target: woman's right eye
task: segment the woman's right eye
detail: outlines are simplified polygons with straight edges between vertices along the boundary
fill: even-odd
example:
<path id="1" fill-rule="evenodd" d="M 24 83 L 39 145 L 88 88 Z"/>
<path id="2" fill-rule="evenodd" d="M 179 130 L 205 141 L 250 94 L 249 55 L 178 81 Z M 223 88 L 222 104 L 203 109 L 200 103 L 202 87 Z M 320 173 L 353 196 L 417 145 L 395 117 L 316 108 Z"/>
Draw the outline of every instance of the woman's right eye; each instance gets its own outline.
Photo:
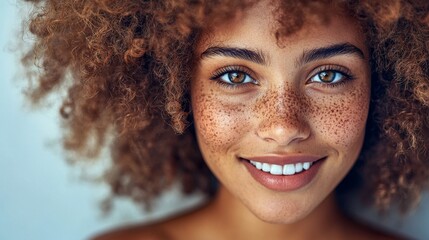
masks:
<path id="1" fill-rule="evenodd" d="M 252 77 L 249 74 L 242 70 L 234 69 L 222 69 L 212 77 L 209 79 L 217 81 L 218 83 L 223 84 L 230 86 L 237 86 L 243 85 L 249 83 L 258 84 L 258 82 Z"/>
<path id="2" fill-rule="evenodd" d="M 247 74 L 243 72 L 238 71 L 234 71 L 232 72 L 228 72 L 218 77 L 218 79 L 226 83 L 231 84 L 238 84 L 251 83 L 255 81 L 254 79 Z"/>

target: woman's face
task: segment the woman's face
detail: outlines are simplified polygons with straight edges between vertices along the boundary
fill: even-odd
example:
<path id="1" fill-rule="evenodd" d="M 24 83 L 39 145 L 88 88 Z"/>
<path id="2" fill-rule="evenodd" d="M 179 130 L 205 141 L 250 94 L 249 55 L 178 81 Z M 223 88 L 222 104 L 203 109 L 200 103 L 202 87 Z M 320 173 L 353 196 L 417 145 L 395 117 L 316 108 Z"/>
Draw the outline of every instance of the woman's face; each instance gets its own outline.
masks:
<path id="1" fill-rule="evenodd" d="M 191 91 L 193 114 L 198 142 L 205 161 L 224 187 L 258 217 L 266 222 L 285 223 L 294 222 L 306 216 L 326 198 L 344 177 L 357 159 L 363 142 L 370 97 L 370 70 L 364 35 L 354 20 L 341 15 L 333 9 L 329 23 L 313 22 L 304 26 L 301 30 L 282 39 L 280 48 L 274 34 L 277 25 L 270 6 L 262 2 L 228 22 L 213 28 L 202 39 L 197 48 L 198 64 Z"/>

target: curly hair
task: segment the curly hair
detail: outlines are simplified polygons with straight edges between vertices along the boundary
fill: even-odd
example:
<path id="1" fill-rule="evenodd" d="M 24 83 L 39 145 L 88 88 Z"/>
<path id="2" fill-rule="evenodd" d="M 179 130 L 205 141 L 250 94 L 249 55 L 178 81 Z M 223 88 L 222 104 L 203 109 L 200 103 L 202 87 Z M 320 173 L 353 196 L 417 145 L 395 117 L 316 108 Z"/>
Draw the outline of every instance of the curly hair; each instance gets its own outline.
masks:
<path id="1" fill-rule="evenodd" d="M 105 175 L 114 196 L 128 196 L 137 201 L 147 203 L 174 182 L 180 181 L 186 194 L 198 190 L 208 193 L 212 192 L 211 175 L 202 158 L 197 146 L 193 129 L 188 86 L 195 62 L 194 49 L 201 33 L 213 24 L 232 18 L 236 12 L 252 5 L 252 1 L 206 0 L 171 0 L 167 1 L 133 0 L 123 1 L 105 0 L 83 1 L 48 0 L 44 1 L 33 0 L 36 10 L 30 21 L 30 31 L 37 38 L 33 48 L 23 59 L 24 65 L 29 66 L 36 60 L 43 70 L 38 76 L 38 84 L 31 89 L 30 99 L 34 102 L 38 102 L 61 87 L 68 86 L 68 93 L 62 104 L 60 111 L 64 124 L 64 148 L 74 153 L 78 153 L 77 157 L 96 157 L 107 144 L 107 137 L 113 135 L 113 141 L 110 146 L 113 164 Z M 308 1 L 281 1 L 277 13 L 280 26 L 276 33 L 277 38 L 294 33 L 309 21 L 307 11 L 314 12 L 322 20 L 330 18 L 317 9 L 327 4 L 341 5 L 360 22 L 365 32 L 371 54 L 372 83 L 371 106 L 364 146 L 361 155 L 362 169 L 371 199 L 379 209 L 385 209 L 396 202 L 403 211 L 417 204 L 421 191 L 428 185 L 429 173 L 428 145 L 429 133 L 429 3 L 424 0 L 410 0 L 374 1 L 366 0 Z"/>

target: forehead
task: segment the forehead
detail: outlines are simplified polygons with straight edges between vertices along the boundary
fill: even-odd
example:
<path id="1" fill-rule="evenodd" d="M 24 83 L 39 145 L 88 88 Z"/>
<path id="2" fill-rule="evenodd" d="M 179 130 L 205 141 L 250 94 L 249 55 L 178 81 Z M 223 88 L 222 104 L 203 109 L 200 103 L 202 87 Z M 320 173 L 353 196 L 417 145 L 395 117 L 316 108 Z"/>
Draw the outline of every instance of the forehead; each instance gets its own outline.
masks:
<path id="1" fill-rule="evenodd" d="M 350 11 L 343 6 L 338 4 L 323 4 L 319 2 L 316 4 L 291 4 L 292 1 L 259 1 L 243 11 L 235 11 L 234 17 L 207 27 L 201 34 L 197 52 L 203 51 L 205 47 L 213 45 L 222 45 L 223 43 L 244 45 L 261 46 L 273 43 L 281 48 L 298 42 L 301 44 L 321 44 L 332 43 L 340 41 L 353 43 L 365 49 L 365 37 L 359 22 L 351 16 Z"/>

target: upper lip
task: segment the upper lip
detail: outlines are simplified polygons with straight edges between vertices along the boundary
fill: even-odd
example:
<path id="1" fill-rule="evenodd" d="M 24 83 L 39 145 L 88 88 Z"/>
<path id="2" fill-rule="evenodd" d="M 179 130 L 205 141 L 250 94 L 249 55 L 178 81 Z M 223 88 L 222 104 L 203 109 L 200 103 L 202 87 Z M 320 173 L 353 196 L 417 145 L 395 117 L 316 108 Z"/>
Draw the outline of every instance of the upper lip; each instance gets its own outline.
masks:
<path id="1" fill-rule="evenodd" d="M 244 157 L 240 157 L 243 159 L 264 163 L 273 164 L 277 164 L 282 165 L 299 163 L 310 162 L 314 162 L 326 157 L 313 155 L 293 154 L 289 154 L 287 155 L 266 155 L 260 156 Z"/>

